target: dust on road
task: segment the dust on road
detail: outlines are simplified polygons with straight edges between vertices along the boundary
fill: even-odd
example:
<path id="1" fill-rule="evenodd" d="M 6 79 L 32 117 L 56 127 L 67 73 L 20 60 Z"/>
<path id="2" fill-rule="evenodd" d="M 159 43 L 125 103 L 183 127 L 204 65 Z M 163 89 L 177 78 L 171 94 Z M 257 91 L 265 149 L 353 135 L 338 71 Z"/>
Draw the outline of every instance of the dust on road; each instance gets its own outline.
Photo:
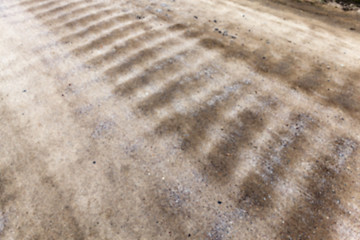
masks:
<path id="1" fill-rule="evenodd" d="M 181 1 L 63 0 L 1 0 L 0 5 L 0 99 L 1 124 L 0 133 L 0 239 L 309 239 L 360 239 L 360 195 L 359 128 L 360 110 L 359 73 L 360 59 L 359 12 L 346 12 L 333 6 L 294 1 L 255 1 L 219 0 Z"/>

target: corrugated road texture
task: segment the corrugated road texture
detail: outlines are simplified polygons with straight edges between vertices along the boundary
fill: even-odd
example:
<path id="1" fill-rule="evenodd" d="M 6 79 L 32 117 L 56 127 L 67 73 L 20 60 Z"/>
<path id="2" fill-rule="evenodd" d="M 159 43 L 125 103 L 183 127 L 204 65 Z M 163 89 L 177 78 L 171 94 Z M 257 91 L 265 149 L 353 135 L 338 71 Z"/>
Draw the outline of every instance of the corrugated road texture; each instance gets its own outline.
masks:
<path id="1" fill-rule="evenodd" d="M 198 0 L 129 1 L 121 0 L 0 0 L 0 239 L 9 239 L 212 239 L 360 239 L 360 163 L 359 159 L 360 137 L 360 42 L 357 13 L 343 13 L 338 9 L 324 7 L 317 8 L 309 4 L 277 5 L 276 1 Z"/>

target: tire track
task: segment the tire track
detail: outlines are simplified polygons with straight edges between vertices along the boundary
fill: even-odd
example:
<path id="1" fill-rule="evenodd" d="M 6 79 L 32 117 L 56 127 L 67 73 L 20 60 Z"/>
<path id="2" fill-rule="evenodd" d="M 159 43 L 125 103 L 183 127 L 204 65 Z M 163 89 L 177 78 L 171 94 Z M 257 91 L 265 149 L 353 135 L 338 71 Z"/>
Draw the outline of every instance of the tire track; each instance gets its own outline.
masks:
<path id="1" fill-rule="evenodd" d="M 61 38 L 60 42 L 64 43 L 73 42 L 77 40 L 80 41 L 84 38 L 90 35 L 94 35 L 111 28 L 117 25 L 117 24 L 126 22 L 131 20 L 132 15 L 128 13 L 125 14 L 117 15 L 106 20 L 98 22 L 88 27 L 87 28 Z"/>
<path id="2" fill-rule="evenodd" d="M 108 33 L 104 34 L 106 36 L 101 36 L 90 42 L 85 45 L 84 45 L 73 50 L 72 49 L 72 53 L 78 56 L 87 54 L 89 52 L 94 49 L 99 49 L 100 47 L 104 47 L 112 44 L 119 39 L 127 37 L 129 34 L 134 32 L 135 31 L 144 29 L 145 25 L 144 23 L 131 22 L 123 26 L 114 30 L 113 30 Z"/>
<path id="3" fill-rule="evenodd" d="M 43 12 L 36 14 L 35 17 L 40 19 L 46 17 L 51 16 L 55 14 L 61 13 L 65 11 L 68 11 L 75 8 L 80 5 L 80 7 L 83 3 L 83 1 L 79 1 L 75 2 L 71 2 L 54 8 L 49 10 L 47 10 Z"/>
<path id="4" fill-rule="evenodd" d="M 73 18 L 81 16 L 81 14 L 87 14 L 89 10 L 97 10 L 105 7 L 105 5 L 101 3 L 96 3 L 98 4 L 86 5 L 84 6 L 76 9 L 70 12 L 62 14 L 63 15 L 57 16 L 55 17 L 45 21 L 44 24 L 48 26 L 59 25 L 68 21 L 72 19 Z"/>
<path id="5" fill-rule="evenodd" d="M 323 66 L 306 63 L 306 56 L 299 54 L 274 54 L 278 49 L 274 47 L 257 47 L 253 51 L 248 45 L 218 37 L 203 25 L 177 23 L 154 14 L 139 20 L 137 9 L 124 13 L 106 3 L 97 4 L 92 1 L 66 2 L 60 6 L 57 1 L 22 1 L 21 5 L 28 6 L 27 10 L 56 33 L 59 40 L 81 63 L 97 70 L 106 84 L 112 85 L 111 96 L 130 104 L 136 115 L 137 120 L 147 119 L 155 126 L 147 135 L 160 141 L 169 139 L 175 146 L 177 153 L 189 163 L 200 175 L 201 180 L 212 193 L 216 192 L 229 202 L 230 210 L 218 210 L 211 213 L 212 226 L 205 223 L 191 223 L 205 228 L 192 236 L 205 239 L 226 239 L 232 227 L 229 222 L 234 221 L 240 224 L 264 220 L 269 222 L 277 204 L 284 204 L 283 209 L 278 208 L 278 216 L 284 213 L 284 224 L 272 231 L 280 239 L 330 239 L 332 235 L 327 229 L 331 228 L 338 217 L 346 214 L 335 199 L 342 197 L 347 198 L 347 190 L 338 182 L 349 182 L 343 167 L 346 162 L 356 155 L 357 143 L 351 136 L 337 137 L 331 144 L 333 149 L 327 156 L 311 144 L 315 143 L 324 148 L 329 146 L 316 136 L 323 133 L 330 123 L 321 123 L 318 117 L 326 114 L 308 114 L 305 106 L 298 106 L 286 101 L 280 90 L 273 93 L 265 87 L 281 84 L 285 90 L 299 91 L 299 98 L 319 103 L 325 108 L 338 110 L 358 123 L 360 107 L 354 103 L 360 94 L 355 78 L 358 72 L 350 72 L 340 81 L 329 81 L 330 75 Z M 164 185 L 160 185 L 161 190 L 151 190 L 150 200 L 158 203 L 150 211 L 161 215 L 162 226 L 157 227 L 171 233 L 170 238 L 181 239 L 191 236 L 185 223 L 198 216 L 191 212 L 191 197 L 179 189 L 166 190 Z M 312 168 L 303 170 L 306 175 L 300 179 L 306 182 L 299 195 L 290 191 L 281 199 L 279 187 L 291 177 L 292 169 L 306 162 Z M 246 66 L 263 78 L 270 79 L 276 83 L 247 82 L 243 76 L 232 74 L 230 65 Z M 269 135 L 268 141 L 261 142 L 252 153 L 257 156 L 256 162 L 243 153 L 252 151 L 254 142 L 265 134 Z M 252 166 L 238 182 L 240 167 L 244 163 Z M 87 91 L 96 91 L 95 86 L 86 81 Z M 288 196 L 296 199 L 293 204 L 284 202 Z M 221 127 L 221 134 L 212 133 L 213 129 Z M 81 72 L 75 67 L 71 72 L 75 75 Z M 245 213 L 243 219 L 236 214 L 240 211 Z M 99 96 L 108 99 L 108 95 L 100 92 Z M 233 211 L 230 217 L 226 215 L 226 211 Z M 315 155 L 320 155 L 319 159 L 311 159 Z M 260 91 L 263 98 L 255 96 Z M 278 115 L 289 118 L 276 119 Z M 299 183 L 300 176 L 293 181 Z M 333 141 L 327 135 L 326 141 Z M 83 232 L 79 238 L 86 238 Z M 290 113 L 286 113 L 290 109 L 295 109 Z M 157 27 L 160 23 L 166 26 Z M 237 189 L 233 188 L 235 182 Z"/>
<path id="6" fill-rule="evenodd" d="M 351 139 L 340 137 L 336 137 L 333 143 L 333 156 L 324 155 L 315 161 L 308 178 L 307 184 L 304 188 L 304 193 L 305 197 L 301 198 L 286 216 L 285 224 L 279 234 L 280 239 L 288 238 L 311 239 L 331 239 L 331 226 L 335 223 L 338 216 L 347 214 L 341 207 L 340 196 L 345 196 L 349 194 L 348 188 L 341 183 L 349 183 L 348 179 L 348 174 L 343 170 L 345 162 L 349 161 L 356 150 L 358 144 Z"/>
<path id="7" fill-rule="evenodd" d="M 255 166 L 256 171 L 249 173 L 239 186 L 240 191 L 235 202 L 237 202 L 239 208 L 244 209 L 250 214 L 255 215 L 264 215 L 268 213 L 269 208 L 272 208 L 272 202 L 277 200 L 276 199 L 273 192 L 275 187 L 283 177 L 286 171 L 296 164 L 300 160 L 304 157 L 306 151 L 310 146 L 307 139 L 307 135 L 315 135 L 318 127 L 316 121 L 310 116 L 306 114 L 299 114 L 294 116 L 290 116 L 290 123 L 285 131 L 281 129 L 273 133 L 272 140 L 264 146 L 256 167 Z"/>
<path id="8" fill-rule="evenodd" d="M 349 72 L 345 78 L 347 82 L 343 86 L 333 81 L 329 81 L 327 76 L 324 71 L 325 65 L 322 69 L 315 66 L 298 76 L 298 69 L 295 68 L 299 66 L 297 60 L 292 56 L 284 56 L 279 59 L 270 59 L 265 56 L 272 55 L 269 50 L 265 50 L 261 47 L 252 53 L 243 46 L 237 44 L 227 45 L 220 41 L 210 38 L 205 38 L 200 41 L 200 45 L 210 50 L 214 50 L 222 52 L 224 58 L 230 60 L 237 60 L 244 61 L 260 73 L 265 76 L 271 77 L 286 84 L 290 88 L 297 90 L 316 101 L 321 103 L 328 107 L 338 108 L 354 119 L 358 119 L 360 109 L 358 105 L 353 104 L 355 101 L 354 96 L 359 96 L 358 88 L 351 82 L 349 80 L 356 76 L 357 72 Z"/>
<path id="9" fill-rule="evenodd" d="M 105 10 L 101 10 L 96 12 L 77 19 L 66 23 L 62 26 L 55 29 L 56 30 L 62 28 L 67 28 L 74 29 L 80 27 L 84 27 L 91 23 L 99 20 L 113 13 L 116 13 L 116 10 L 113 10 L 107 9 Z"/>
<path id="10" fill-rule="evenodd" d="M 30 12 L 35 13 L 40 10 L 45 10 L 57 5 L 60 2 L 58 1 L 49 1 L 51 2 L 46 2 L 42 4 L 36 6 L 30 7 L 27 9 L 26 10 Z"/>

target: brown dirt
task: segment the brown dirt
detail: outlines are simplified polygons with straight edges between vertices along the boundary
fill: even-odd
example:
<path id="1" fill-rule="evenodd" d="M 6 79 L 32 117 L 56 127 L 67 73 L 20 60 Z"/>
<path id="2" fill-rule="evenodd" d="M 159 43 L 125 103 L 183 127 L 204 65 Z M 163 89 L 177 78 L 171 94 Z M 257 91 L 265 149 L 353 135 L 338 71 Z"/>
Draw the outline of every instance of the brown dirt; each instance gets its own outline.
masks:
<path id="1" fill-rule="evenodd" d="M 259 0 L 139 1 L 101 0 L 0 0 L 0 119 L 0 239 L 146 239 L 360 239 L 360 168 L 359 155 L 360 133 L 360 67 L 360 14 L 312 1 Z"/>

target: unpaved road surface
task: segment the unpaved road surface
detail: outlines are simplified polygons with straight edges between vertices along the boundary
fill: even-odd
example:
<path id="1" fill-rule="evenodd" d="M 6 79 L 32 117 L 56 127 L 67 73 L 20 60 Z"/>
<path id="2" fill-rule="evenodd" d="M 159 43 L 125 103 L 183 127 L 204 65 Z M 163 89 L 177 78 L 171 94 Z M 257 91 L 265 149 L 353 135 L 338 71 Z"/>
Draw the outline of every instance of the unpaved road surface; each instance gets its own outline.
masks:
<path id="1" fill-rule="evenodd" d="M 359 14 L 325 6 L 321 7 L 296 1 L 200 0 L 132 0 L 0 0 L 0 239 L 95 239 L 214 239 L 360 239 L 360 80 L 360 55 Z"/>

